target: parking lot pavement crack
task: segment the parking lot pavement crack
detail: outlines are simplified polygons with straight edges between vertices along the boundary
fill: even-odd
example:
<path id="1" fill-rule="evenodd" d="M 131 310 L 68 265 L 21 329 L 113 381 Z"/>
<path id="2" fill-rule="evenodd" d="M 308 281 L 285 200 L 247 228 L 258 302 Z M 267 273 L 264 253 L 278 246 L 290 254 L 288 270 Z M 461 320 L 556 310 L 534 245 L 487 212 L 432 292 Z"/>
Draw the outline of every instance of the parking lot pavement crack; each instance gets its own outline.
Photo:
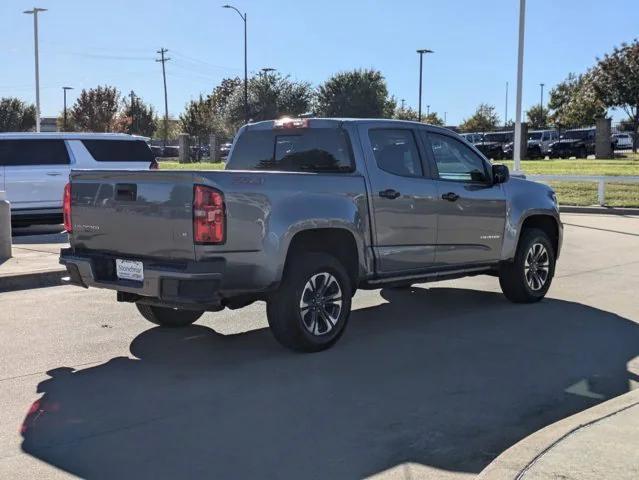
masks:
<path id="1" fill-rule="evenodd" d="M 50 369 L 46 369 L 48 370 L 34 372 L 23 374 L 1 378 L 0 377 L 0 382 L 8 381 L 32 376 L 45 374 Z M 106 362 L 103 360 L 94 361 L 88 362 L 72 365 L 70 365 L 70 368 L 84 367 L 85 366 L 100 364 Z"/>
<path id="2" fill-rule="evenodd" d="M 576 276 L 583 274 L 598 272 L 616 268 L 621 267 L 637 264 L 639 264 L 639 260 L 632 262 L 627 262 L 620 264 L 616 264 L 604 267 L 593 269 L 585 270 L 569 273 L 558 275 L 556 275 L 556 278 L 564 278 Z"/>
<path id="3" fill-rule="evenodd" d="M 522 480 L 525 476 L 538 461 L 555 447 L 580 431 L 584 429 L 592 426 L 600 422 L 632 408 L 639 406 L 639 401 L 610 413 L 601 417 L 577 426 L 566 433 L 550 444 L 540 452 L 522 468 L 515 478 L 515 480 Z"/>

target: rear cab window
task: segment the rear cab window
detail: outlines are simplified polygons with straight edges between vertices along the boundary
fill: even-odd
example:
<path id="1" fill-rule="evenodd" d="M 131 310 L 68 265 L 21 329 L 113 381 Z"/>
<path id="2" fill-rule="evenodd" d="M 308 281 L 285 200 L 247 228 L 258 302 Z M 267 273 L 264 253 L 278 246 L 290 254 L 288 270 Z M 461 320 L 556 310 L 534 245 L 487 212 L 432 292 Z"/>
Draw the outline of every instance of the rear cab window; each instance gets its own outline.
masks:
<path id="1" fill-rule="evenodd" d="M 338 173 L 354 171 L 354 163 L 350 143 L 346 132 L 340 128 L 306 128 L 300 129 L 248 130 L 242 133 L 238 138 L 227 165 L 227 169 L 238 170 L 264 170 L 298 172 L 315 172 Z"/>
<path id="2" fill-rule="evenodd" d="M 7 166 L 24 166 L 47 165 L 66 165 L 70 164 L 70 158 L 64 140 L 46 139 L 12 139 L 10 140 L 0 140 L 0 165 Z"/>
<path id="3" fill-rule="evenodd" d="M 98 162 L 144 162 L 149 163 L 155 161 L 155 156 L 147 143 L 142 140 L 115 140 L 98 139 L 94 140 L 82 140 L 82 142 L 93 158 Z"/>

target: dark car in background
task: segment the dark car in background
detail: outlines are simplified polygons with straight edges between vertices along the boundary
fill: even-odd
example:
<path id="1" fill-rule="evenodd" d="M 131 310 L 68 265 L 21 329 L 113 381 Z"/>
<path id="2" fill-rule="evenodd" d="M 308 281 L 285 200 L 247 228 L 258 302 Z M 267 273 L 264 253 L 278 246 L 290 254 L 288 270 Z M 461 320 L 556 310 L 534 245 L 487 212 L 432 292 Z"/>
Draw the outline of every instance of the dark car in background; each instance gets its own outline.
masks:
<path id="1" fill-rule="evenodd" d="M 541 149 L 541 145 L 533 140 L 528 140 L 527 145 L 527 151 L 521 157 L 528 159 L 543 159 L 544 157 Z M 503 150 L 504 158 L 508 159 L 512 159 L 514 154 L 514 143 L 512 141 L 503 146 Z"/>
<path id="2" fill-rule="evenodd" d="M 226 143 L 222 143 L 219 148 L 219 157 L 223 159 L 227 158 L 231 149 L 232 145 L 232 143 L 228 142 Z"/>
<path id="3" fill-rule="evenodd" d="M 480 141 L 474 143 L 475 147 L 483 153 L 488 158 L 498 160 L 504 158 L 504 147 L 507 143 L 512 141 L 513 135 L 513 131 L 504 131 L 502 132 L 492 132 L 483 134 Z"/>
<path id="4" fill-rule="evenodd" d="M 596 128 L 586 128 L 584 129 L 578 129 L 568 130 L 561 136 L 559 140 L 550 144 L 548 153 L 550 158 L 568 158 L 572 157 L 581 158 L 585 158 L 589 155 L 595 153 L 595 146 Z"/>

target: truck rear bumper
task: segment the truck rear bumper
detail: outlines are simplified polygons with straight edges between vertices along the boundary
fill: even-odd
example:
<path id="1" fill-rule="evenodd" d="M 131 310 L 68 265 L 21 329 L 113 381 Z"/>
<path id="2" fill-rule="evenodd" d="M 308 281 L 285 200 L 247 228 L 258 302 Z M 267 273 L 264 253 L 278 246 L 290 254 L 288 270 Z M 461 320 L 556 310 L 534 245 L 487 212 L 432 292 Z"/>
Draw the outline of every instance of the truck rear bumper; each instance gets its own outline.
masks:
<path id="1" fill-rule="evenodd" d="M 144 280 L 140 282 L 120 279 L 116 277 L 114 256 L 103 254 L 89 254 L 75 253 L 72 248 L 61 250 L 60 263 L 67 268 L 70 283 L 86 288 L 91 287 L 110 289 L 131 294 L 127 298 L 146 297 L 158 300 L 168 305 L 197 305 L 207 309 L 214 309 L 220 305 L 221 300 L 219 292 L 226 265 L 223 259 L 204 262 L 186 261 L 164 261 L 142 260 L 144 267 Z"/>

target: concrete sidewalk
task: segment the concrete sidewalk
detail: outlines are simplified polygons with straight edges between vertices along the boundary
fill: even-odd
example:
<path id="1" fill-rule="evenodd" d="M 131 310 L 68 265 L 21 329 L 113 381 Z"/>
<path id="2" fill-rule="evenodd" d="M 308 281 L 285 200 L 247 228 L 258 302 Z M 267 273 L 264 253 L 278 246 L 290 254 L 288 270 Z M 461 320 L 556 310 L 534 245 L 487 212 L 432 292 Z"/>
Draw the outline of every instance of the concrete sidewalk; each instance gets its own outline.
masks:
<path id="1" fill-rule="evenodd" d="M 507 450 L 494 460 L 477 478 L 484 480 L 549 480 L 553 479 L 580 480 L 597 480 L 601 479 L 632 480 L 639 478 L 639 389 L 626 394 L 586 410 L 547 427 L 531 435 Z"/>
<path id="2" fill-rule="evenodd" d="M 63 266 L 58 263 L 60 249 L 68 246 L 66 235 L 55 230 L 51 233 L 36 230 L 32 231 L 28 229 L 17 229 L 13 238 L 12 258 L 0 261 L 0 292 L 54 285 L 59 284 L 62 277 L 66 271 Z"/>

